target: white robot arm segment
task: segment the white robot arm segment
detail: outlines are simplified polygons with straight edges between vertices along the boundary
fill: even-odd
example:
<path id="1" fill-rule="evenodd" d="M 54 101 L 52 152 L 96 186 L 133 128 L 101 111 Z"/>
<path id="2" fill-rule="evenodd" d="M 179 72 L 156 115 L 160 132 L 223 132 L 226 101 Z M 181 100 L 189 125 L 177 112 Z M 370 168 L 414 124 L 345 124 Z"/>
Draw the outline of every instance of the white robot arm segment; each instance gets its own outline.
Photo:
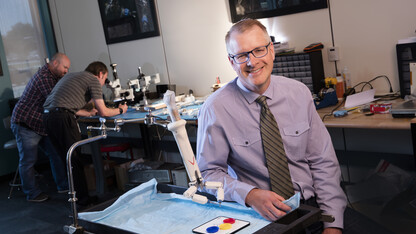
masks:
<path id="1" fill-rule="evenodd" d="M 163 99 L 167 107 L 170 116 L 172 121 L 167 127 L 173 134 L 176 142 L 178 146 L 184 164 L 188 175 L 190 180 L 189 189 L 185 191 L 184 196 L 192 198 L 192 200 L 198 203 L 204 204 L 208 202 L 208 199 L 204 196 L 196 194 L 197 188 L 198 186 L 202 188 L 215 189 L 217 190 L 217 200 L 220 204 L 224 200 L 224 196 L 223 185 L 221 182 L 204 182 L 200 171 L 198 166 L 185 128 L 186 120 L 181 119 L 176 106 L 175 99 L 175 95 L 173 91 L 168 90 L 165 94 Z"/>

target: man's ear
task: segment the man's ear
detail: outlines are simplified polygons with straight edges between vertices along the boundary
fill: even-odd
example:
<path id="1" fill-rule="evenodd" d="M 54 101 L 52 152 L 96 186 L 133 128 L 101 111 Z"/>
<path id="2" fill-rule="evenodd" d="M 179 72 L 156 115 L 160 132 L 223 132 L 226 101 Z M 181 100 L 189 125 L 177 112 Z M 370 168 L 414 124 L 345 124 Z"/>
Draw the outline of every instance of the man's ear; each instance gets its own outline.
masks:
<path id="1" fill-rule="evenodd" d="M 55 61 L 49 62 L 49 65 L 54 68 L 58 67 L 59 63 L 57 60 L 53 60 Z"/>
<path id="2" fill-rule="evenodd" d="M 271 52 L 273 57 L 273 61 L 274 61 L 276 56 L 274 48 L 274 45 L 272 41 L 270 46 L 269 46 L 271 50 L 270 52 Z"/>
<path id="3" fill-rule="evenodd" d="M 232 66 L 234 64 L 234 60 L 229 56 L 228 55 L 228 59 Z"/>

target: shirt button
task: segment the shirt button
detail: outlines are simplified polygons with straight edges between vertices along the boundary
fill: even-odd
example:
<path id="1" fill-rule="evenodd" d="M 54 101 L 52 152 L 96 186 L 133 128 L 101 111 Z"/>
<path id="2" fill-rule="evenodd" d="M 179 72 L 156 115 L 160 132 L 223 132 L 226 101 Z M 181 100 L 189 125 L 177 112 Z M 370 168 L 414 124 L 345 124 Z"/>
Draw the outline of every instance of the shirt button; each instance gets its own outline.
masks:
<path id="1" fill-rule="evenodd" d="M 297 131 L 294 133 L 298 134 L 300 132 Z"/>
<path id="2" fill-rule="evenodd" d="M 247 141 L 244 143 L 247 145 L 250 143 Z"/>

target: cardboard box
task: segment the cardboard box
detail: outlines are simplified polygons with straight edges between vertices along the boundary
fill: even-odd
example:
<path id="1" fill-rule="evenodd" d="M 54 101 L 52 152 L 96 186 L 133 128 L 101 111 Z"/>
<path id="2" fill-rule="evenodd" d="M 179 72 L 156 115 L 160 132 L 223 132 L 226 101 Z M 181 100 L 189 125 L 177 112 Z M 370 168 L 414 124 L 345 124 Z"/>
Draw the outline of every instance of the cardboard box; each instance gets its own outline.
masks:
<path id="1" fill-rule="evenodd" d="M 96 181 L 95 172 L 93 164 L 89 164 L 84 166 L 84 173 L 86 178 L 86 182 L 87 184 L 88 190 L 95 190 L 96 188 Z"/>
<path id="2" fill-rule="evenodd" d="M 175 169 L 171 171 L 172 176 L 172 180 L 173 184 L 179 186 L 187 188 L 189 187 L 189 178 L 188 176 L 185 168 L 181 169 Z"/>
<path id="3" fill-rule="evenodd" d="M 84 172 L 86 179 L 88 190 L 92 190 L 90 191 L 96 190 L 96 181 L 94 165 L 93 164 L 89 164 L 84 166 Z M 114 179 L 110 177 L 114 175 L 113 170 L 115 166 L 115 162 L 111 160 L 103 160 L 103 163 L 104 175 L 106 178 L 106 186 L 110 186 L 114 184 Z"/>
<path id="4" fill-rule="evenodd" d="M 132 165 L 143 162 L 143 159 L 141 158 L 139 159 L 138 159 L 114 166 L 114 167 L 116 178 L 118 190 L 119 189 L 123 191 L 126 191 L 125 185 L 129 182 L 128 171 Z"/>
<path id="5" fill-rule="evenodd" d="M 182 164 L 172 163 L 163 163 L 162 165 L 158 164 L 153 164 L 159 166 L 155 167 L 151 167 L 153 168 L 150 170 L 133 170 L 128 172 L 129 182 L 137 184 L 143 183 L 148 181 L 153 178 L 155 178 L 156 179 L 158 183 L 172 183 L 172 179 L 171 170 L 177 169 L 184 166 Z"/>

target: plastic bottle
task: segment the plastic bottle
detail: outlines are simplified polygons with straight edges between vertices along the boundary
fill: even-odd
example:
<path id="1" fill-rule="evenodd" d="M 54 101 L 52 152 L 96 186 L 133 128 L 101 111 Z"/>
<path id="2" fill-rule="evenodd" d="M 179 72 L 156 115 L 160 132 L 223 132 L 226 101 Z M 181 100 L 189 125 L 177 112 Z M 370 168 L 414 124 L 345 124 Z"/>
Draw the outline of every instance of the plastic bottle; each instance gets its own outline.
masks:
<path id="1" fill-rule="evenodd" d="M 338 98 L 343 98 L 344 93 L 345 91 L 345 87 L 344 80 L 342 76 L 339 75 L 335 78 L 337 79 L 336 88 L 336 94 Z"/>
<path id="2" fill-rule="evenodd" d="M 347 67 L 345 65 L 343 72 L 342 71 L 342 76 L 344 80 L 346 89 L 345 90 L 349 88 L 352 88 L 351 77 L 350 73 Z"/>

